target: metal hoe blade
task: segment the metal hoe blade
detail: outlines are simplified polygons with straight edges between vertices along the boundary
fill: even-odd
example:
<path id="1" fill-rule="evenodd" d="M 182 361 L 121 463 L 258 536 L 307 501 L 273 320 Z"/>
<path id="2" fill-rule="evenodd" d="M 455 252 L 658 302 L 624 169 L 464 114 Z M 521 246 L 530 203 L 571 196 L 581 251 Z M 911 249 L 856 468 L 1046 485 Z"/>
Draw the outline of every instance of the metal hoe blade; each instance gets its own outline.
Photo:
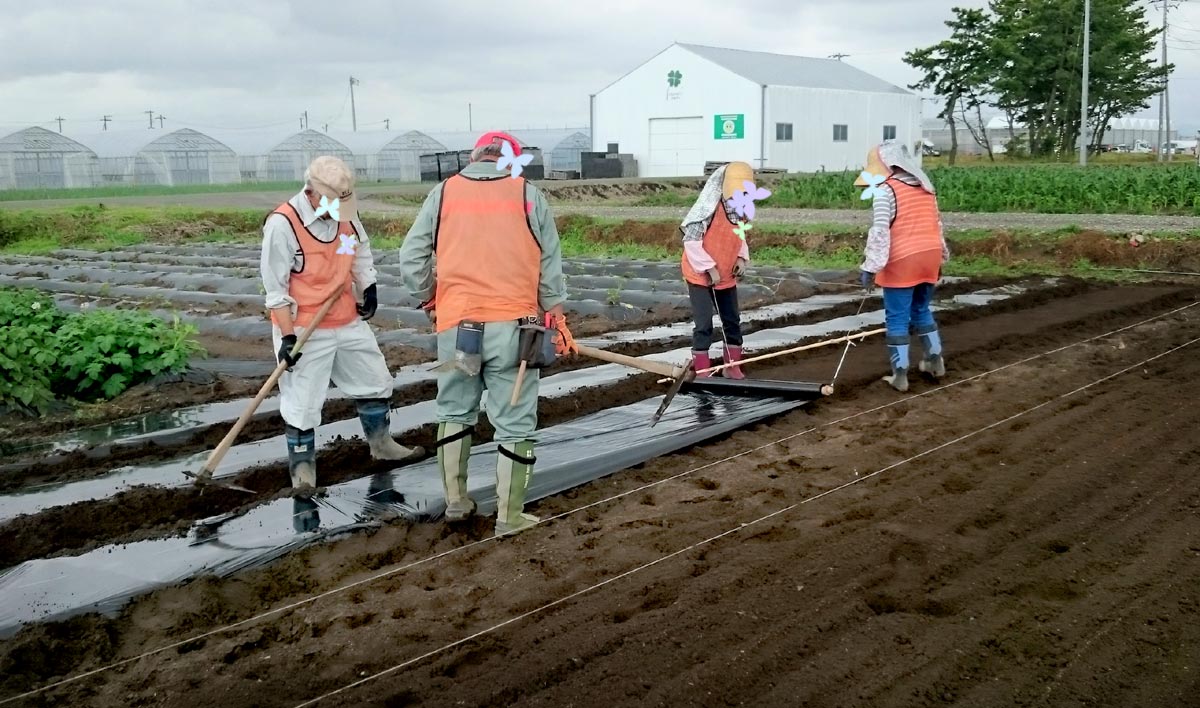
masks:
<path id="1" fill-rule="evenodd" d="M 233 490 L 256 495 L 256 491 L 228 482 L 218 480 L 209 475 L 198 474 L 190 471 L 184 471 L 183 474 L 188 477 L 193 479 L 196 485 L 201 487 L 210 486 Z"/>
<path id="2" fill-rule="evenodd" d="M 681 388 L 683 384 L 691 381 L 695 379 L 695 371 L 694 360 L 690 360 L 683 372 L 674 381 L 656 412 L 652 418 L 651 427 L 655 426 L 667 409 L 675 396 Z"/>

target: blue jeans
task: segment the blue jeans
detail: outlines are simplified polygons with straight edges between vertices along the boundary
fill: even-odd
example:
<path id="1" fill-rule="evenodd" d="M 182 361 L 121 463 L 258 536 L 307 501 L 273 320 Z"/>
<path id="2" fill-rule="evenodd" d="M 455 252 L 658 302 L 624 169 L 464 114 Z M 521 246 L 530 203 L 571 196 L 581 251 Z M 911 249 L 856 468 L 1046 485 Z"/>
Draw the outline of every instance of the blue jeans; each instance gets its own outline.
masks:
<path id="1" fill-rule="evenodd" d="M 908 344 L 910 332 L 918 335 L 927 334 L 936 331 L 937 327 L 930 307 L 934 292 L 934 283 L 923 283 L 915 286 L 904 288 L 882 288 L 885 313 L 887 344 L 892 345 Z"/>

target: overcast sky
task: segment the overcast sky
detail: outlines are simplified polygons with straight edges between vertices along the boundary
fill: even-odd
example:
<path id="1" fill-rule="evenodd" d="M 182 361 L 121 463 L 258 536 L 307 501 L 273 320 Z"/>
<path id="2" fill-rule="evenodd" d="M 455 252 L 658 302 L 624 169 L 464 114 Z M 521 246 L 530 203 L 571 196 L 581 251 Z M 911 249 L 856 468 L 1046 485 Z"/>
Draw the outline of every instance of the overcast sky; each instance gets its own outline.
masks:
<path id="1" fill-rule="evenodd" d="M 311 128 L 350 129 L 349 75 L 362 81 L 355 89 L 359 129 L 378 129 L 388 117 L 392 129 L 466 130 L 471 102 L 475 129 L 586 126 L 589 96 L 675 41 L 819 57 L 838 52 L 849 54 L 847 62 L 904 87 L 916 78 L 900 59 L 905 51 L 942 40 L 952 4 L 981 7 L 983 1 L 909 0 L 611 0 L 589 4 L 575 0 L 445 0 L 425 3 L 403 0 L 0 0 L 0 135 L 33 123 L 57 129 L 56 117 L 63 117 L 66 134 L 98 132 L 102 115 L 112 115 L 116 128 L 146 126 L 148 109 L 165 116 L 165 127 L 234 128 L 299 125 L 299 114 L 307 109 Z M 1170 42 L 1177 70 L 1172 81 L 1174 122 L 1191 133 L 1200 127 L 1200 1 L 1189 1 L 1172 12 L 1178 23 Z M 1157 116 L 1157 101 L 1144 115 Z"/>

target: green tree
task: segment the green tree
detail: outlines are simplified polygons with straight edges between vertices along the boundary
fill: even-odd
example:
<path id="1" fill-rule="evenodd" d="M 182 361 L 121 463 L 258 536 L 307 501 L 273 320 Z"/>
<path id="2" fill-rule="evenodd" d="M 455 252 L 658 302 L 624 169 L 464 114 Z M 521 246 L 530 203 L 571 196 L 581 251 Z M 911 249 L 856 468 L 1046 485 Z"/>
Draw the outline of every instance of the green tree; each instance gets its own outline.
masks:
<path id="1" fill-rule="evenodd" d="M 1031 156 L 1060 155 L 1074 151 L 1085 118 L 1081 114 L 1083 19 L 1083 0 L 991 0 L 991 60 L 996 69 L 991 78 L 992 103 L 1026 126 Z M 1091 36 L 1088 124 L 1097 142 L 1103 138 L 1103 129 L 1111 120 L 1149 106 L 1148 100 L 1159 91 L 1171 67 L 1156 67 L 1150 56 L 1160 31 L 1149 28 L 1145 11 L 1136 0 L 1093 0 Z"/>
<path id="2" fill-rule="evenodd" d="M 930 47 L 918 49 L 908 53 L 902 58 L 906 63 L 923 72 L 922 79 L 909 87 L 915 90 L 932 90 L 945 101 L 938 117 L 944 119 L 951 132 L 950 165 L 955 164 L 958 150 L 957 125 L 959 116 L 969 122 L 972 114 L 982 124 L 981 108 L 984 104 L 990 77 L 994 70 L 990 54 L 990 21 L 984 10 L 954 7 L 954 18 L 944 23 L 952 30 L 950 38 Z"/>

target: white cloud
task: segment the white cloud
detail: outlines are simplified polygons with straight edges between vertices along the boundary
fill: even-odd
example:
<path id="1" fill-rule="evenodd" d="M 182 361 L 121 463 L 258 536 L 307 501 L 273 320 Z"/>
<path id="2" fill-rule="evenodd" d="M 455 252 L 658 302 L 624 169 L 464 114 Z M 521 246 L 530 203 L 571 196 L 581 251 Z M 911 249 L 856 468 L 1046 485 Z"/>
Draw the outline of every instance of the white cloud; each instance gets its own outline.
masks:
<path id="1" fill-rule="evenodd" d="M 422 3 L 411 0 L 130 0 L 60 0 L 38 3 L 1 0 L 0 42 L 6 58 L 0 65 L 0 132 L 30 123 L 57 126 L 50 119 L 61 116 L 84 133 L 99 129 L 103 114 L 139 126 L 148 109 L 167 116 L 167 127 L 184 123 L 225 127 L 296 123 L 306 109 L 312 126 L 349 129 L 348 76 L 357 77 L 356 104 L 360 127 L 390 119 L 393 129 L 459 130 L 467 128 L 467 103 L 473 104 L 474 128 L 587 124 L 588 96 L 675 41 L 813 56 L 845 52 L 849 62 L 900 86 L 915 80 L 915 73 L 900 61 L 905 51 L 943 39 L 951 3 L 945 0 L 738 0 L 609 0 L 601 5 L 577 2 L 460 0 Z M 1182 24 L 1173 95 L 1174 119 L 1190 130 L 1200 125 L 1200 51 L 1186 49 L 1193 40 L 1200 49 L 1200 8 L 1184 4 L 1175 14 Z M 982 7 L 980 0 L 958 4 Z"/>

